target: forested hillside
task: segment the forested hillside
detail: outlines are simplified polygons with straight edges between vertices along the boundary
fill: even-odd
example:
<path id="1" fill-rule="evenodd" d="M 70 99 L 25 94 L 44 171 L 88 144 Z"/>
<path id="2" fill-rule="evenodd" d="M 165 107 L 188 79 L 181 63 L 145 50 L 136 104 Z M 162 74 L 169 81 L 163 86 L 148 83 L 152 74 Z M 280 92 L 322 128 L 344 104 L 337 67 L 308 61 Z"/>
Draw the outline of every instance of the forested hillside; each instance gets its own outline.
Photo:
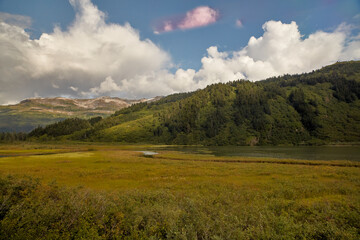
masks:
<path id="1" fill-rule="evenodd" d="M 170 95 L 156 102 L 148 103 L 140 103 L 121 110 L 109 117 L 84 127 L 75 131 L 66 131 L 62 128 L 56 128 L 56 133 L 36 130 L 31 133 L 31 137 L 46 139 L 60 138 L 87 141 L 145 142 L 150 143 L 224 145 L 244 145 L 321 144 L 337 142 L 360 142 L 360 61 L 355 61 L 338 63 L 310 73 L 294 75 L 287 75 L 256 82 L 241 80 L 211 85 L 195 92 Z"/>

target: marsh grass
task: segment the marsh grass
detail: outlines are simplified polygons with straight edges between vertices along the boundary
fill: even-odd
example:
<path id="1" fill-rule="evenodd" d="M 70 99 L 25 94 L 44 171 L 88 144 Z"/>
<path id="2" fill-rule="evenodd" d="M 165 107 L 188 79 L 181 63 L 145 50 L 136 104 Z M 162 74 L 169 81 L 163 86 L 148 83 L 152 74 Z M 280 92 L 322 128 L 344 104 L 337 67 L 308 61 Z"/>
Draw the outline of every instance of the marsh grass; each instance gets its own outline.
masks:
<path id="1" fill-rule="evenodd" d="M 18 155 L 24 151 L 22 156 L 0 158 L 0 239 L 213 239 L 360 239 L 360 170 L 358 163 L 337 161 L 313 161 L 231 157 L 217 157 L 209 155 L 198 155 L 167 151 L 163 151 L 149 159 L 136 151 L 146 149 L 147 146 L 100 145 L 83 145 L 76 146 L 60 145 L 46 147 L 33 145 L 34 155 L 29 155 L 30 148 L 8 145 L 7 151 L 14 151 Z M 35 155 L 39 152 L 51 151 L 52 155 Z M 1 146 L 0 151 L 7 150 Z"/>

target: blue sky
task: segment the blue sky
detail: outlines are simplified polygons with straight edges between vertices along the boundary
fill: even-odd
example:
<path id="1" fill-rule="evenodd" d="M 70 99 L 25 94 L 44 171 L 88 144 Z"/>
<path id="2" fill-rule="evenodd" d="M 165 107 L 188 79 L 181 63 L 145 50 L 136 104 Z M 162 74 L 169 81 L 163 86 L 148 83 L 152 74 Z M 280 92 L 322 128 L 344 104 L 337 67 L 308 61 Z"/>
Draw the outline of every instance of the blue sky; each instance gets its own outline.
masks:
<path id="1" fill-rule="evenodd" d="M 215 45 L 225 51 L 238 50 L 246 45 L 251 36 L 260 37 L 263 32 L 261 27 L 267 20 L 275 20 L 287 23 L 294 21 L 298 24 L 300 32 L 305 36 L 318 30 L 331 31 L 344 22 L 360 26 L 360 18 L 354 19 L 355 15 L 360 14 L 360 1 L 354 0 L 258 0 L 251 1 L 227 0 L 222 1 L 216 0 L 205 1 L 201 0 L 178 0 L 174 1 L 164 0 L 93 0 L 92 2 L 107 14 L 107 21 L 121 24 L 128 22 L 136 29 L 140 31 L 141 38 L 148 38 L 170 53 L 175 63 L 184 68 L 199 68 L 201 64 L 200 60 L 206 53 L 207 47 Z M 30 31 L 33 37 L 37 37 L 44 32 L 51 32 L 55 24 L 64 29 L 74 20 L 75 12 L 67 0 L 0 0 L 0 11 L 15 14 L 30 16 L 33 22 Z M 168 33 L 158 35 L 154 34 L 153 25 L 158 20 L 165 17 L 183 13 L 202 5 L 209 6 L 220 11 L 221 17 L 218 22 L 206 27 Z M 245 22 L 242 28 L 236 27 L 235 23 L 238 18 Z"/>
<path id="2" fill-rule="evenodd" d="M 0 69 L 0 104 L 12 103 L 28 97 L 45 97 L 60 96 L 85 98 L 106 95 L 132 98 L 147 97 L 194 90 L 216 82 L 224 82 L 244 78 L 254 81 L 281 74 L 307 72 L 338 61 L 349 60 L 358 60 L 360 56 L 360 0 L 256 0 L 252 1 L 220 0 L 135 0 L 30 0 L 0 0 L 0 49 L 0 60 L 3 64 Z M 19 91 L 19 85 L 29 86 Z M 241 26 L 236 25 L 236 21 L 241 21 Z"/>

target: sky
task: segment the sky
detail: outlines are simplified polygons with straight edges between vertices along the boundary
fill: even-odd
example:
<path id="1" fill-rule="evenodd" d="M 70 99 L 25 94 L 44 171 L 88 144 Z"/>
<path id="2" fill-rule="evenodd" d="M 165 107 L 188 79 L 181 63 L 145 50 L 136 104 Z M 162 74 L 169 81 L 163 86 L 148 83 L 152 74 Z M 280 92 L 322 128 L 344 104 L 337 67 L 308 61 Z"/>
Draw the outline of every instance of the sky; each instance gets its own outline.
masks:
<path id="1" fill-rule="evenodd" d="M 113 96 L 127 98 L 146 98 L 180 92 L 193 91 L 214 83 L 245 79 L 256 81 L 279 75 L 308 72 L 339 61 L 360 60 L 360 0 L 256 0 L 252 1 L 232 0 L 151 0 L 50 0 L 0 0 L 0 104 L 13 104 L 27 98 L 36 97 L 56 97 L 89 98 L 103 96 Z"/>

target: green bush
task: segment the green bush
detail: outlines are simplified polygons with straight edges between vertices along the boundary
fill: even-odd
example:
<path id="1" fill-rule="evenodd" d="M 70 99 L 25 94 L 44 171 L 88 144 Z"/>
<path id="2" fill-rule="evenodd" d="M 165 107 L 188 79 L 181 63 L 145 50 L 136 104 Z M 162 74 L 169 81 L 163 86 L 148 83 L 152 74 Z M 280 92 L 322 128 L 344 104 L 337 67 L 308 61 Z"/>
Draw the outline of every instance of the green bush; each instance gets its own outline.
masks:
<path id="1" fill-rule="evenodd" d="M 116 194 L 94 192 L 83 188 L 68 188 L 60 187 L 55 184 L 41 185 L 30 179 L 21 180 L 14 178 L 0 178 L 0 239 L 360 239 L 360 207 L 355 198 L 350 201 L 319 201 L 309 204 L 301 204 L 297 201 L 298 197 L 314 196 L 321 190 L 317 187 L 306 185 L 301 190 L 286 183 L 279 183 L 277 188 L 271 188 L 267 191 L 259 192 L 251 190 L 244 190 L 240 192 L 230 187 L 221 190 L 215 186 L 189 194 L 179 194 L 164 190 L 150 191 L 141 191 L 135 190 Z"/>

